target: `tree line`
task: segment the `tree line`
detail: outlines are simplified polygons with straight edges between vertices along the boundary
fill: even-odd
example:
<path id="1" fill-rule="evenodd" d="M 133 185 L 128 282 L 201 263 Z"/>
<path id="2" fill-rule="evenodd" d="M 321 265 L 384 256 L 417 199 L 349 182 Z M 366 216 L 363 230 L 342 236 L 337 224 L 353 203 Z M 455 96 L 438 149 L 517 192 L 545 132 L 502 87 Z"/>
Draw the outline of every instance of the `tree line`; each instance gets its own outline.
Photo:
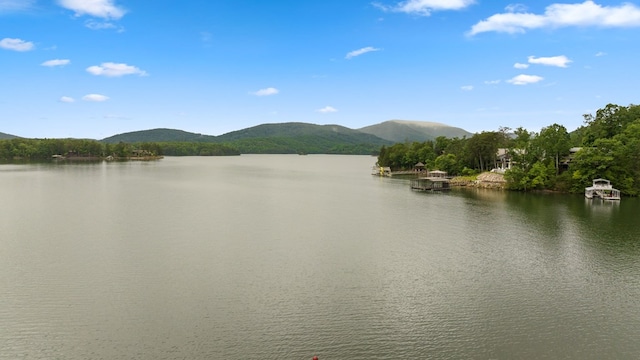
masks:
<path id="1" fill-rule="evenodd" d="M 376 154 L 379 148 L 379 144 L 360 143 L 347 143 L 312 135 L 295 138 L 280 137 L 241 139 L 225 143 L 219 143 L 200 141 L 168 141 L 146 142 L 127 142 L 121 141 L 117 143 L 83 139 L 35 139 L 17 138 L 0 140 L 0 160 L 6 161 L 14 159 L 35 160 L 42 160 L 49 159 L 54 155 L 72 155 L 76 157 L 97 158 L 112 156 L 116 158 L 126 158 L 132 156 L 135 150 L 144 150 L 150 154 L 160 156 L 223 156 L 238 155 L 242 153 L 261 154 L 336 154 L 367 155 Z"/>
<path id="2" fill-rule="evenodd" d="M 36 139 L 14 138 L 10 139 L 0 140 L 0 159 L 5 161 L 17 159 L 28 160 L 43 160 L 50 159 L 55 155 L 78 158 L 103 158 L 110 156 L 117 158 L 128 158 L 135 155 L 136 151 L 142 151 L 152 156 L 212 156 L 239 155 L 238 149 L 222 144 L 191 142 L 154 142 L 128 143 L 120 142 L 115 144 L 105 143 L 96 140 L 78 139 Z"/>
<path id="3" fill-rule="evenodd" d="M 393 145 L 381 147 L 378 158 L 378 165 L 391 168 L 393 170 L 404 170 L 413 168 L 418 162 L 422 162 L 429 169 L 438 169 L 453 175 L 468 175 L 483 171 L 489 171 L 496 161 L 498 149 L 509 146 L 510 139 L 507 128 L 502 128 L 498 131 L 478 133 L 469 138 L 447 138 L 441 135 L 432 141 L 397 143 Z"/>
<path id="4" fill-rule="evenodd" d="M 469 137 L 451 139 L 439 137 L 432 141 L 399 143 L 381 148 L 378 158 L 378 165 L 392 168 L 393 170 L 410 169 L 418 162 L 424 163 L 428 169 L 446 170 L 450 175 L 469 175 L 490 170 L 497 166 L 499 158 L 498 150 L 503 148 L 503 153 L 510 161 L 510 169 L 504 173 L 508 189 L 525 191 L 547 189 L 571 192 L 582 192 L 596 178 L 606 178 L 626 195 L 637 196 L 640 192 L 640 105 L 624 106 L 609 104 L 594 114 L 584 114 L 584 125 L 570 134 L 563 125 L 555 124 L 542 128 L 538 133 L 520 127 L 516 129 L 501 128 L 497 131 L 480 132 Z"/>

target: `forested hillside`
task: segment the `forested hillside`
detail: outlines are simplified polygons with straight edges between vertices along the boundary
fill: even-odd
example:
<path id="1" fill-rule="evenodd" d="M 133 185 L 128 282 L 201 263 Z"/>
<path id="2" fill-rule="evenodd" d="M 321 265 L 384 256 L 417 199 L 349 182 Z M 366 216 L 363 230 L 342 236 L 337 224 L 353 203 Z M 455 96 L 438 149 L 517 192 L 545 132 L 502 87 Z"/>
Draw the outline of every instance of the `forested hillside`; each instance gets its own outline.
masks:
<path id="1" fill-rule="evenodd" d="M 157 129 L 120 134 L 101 140 L 106 143 L 115 144 L 120 142 L 131 143 L 151 142 L 163 144 L 168 143 L 182 143 L 183 145 L 170 147 L 164 146 L 165 154 L 173 155 L 182 151 L 173 152 L 176 148 L 184 148 L 186 142 L 203 143 L 213 143 L 233 149 L 240 153 L 280 154 L 285 153 L 318 154 L 377 154 L 381 145 L 392 144 L 388 141 L 362 132 L 337 125 L 319 125 L 303 123 L 282 123 L 280 124 L 265 124 L 217 136 L 211 136 L 191 133 L 179 130 L 165 129 Z"/>
<path id="2" fill-rule="evenodd" d="M 281 124 L 265 124 L 225 134 L 217 137 L 217 141 L 225 143 L 236 148 L 242 153 L 294 153 L 317 154 L 321 153 L 332 154 L 375 154 L 382 145 L 391 143 L 372 135 L 367 134 L 338 125 L 320 125 L 301 123 L 283 123 Z"/>
<path id="3" fill-rule="evenodd" d="M 263 124 L 248 128 L 227 133 L 219 136 L 218 139 L 221 141 L 232 141 L 241 139 L 256 138 L 268 138 L 272 137 L 285 138 L 293 138 L 303 136 L 310 136 L 333 137 L 338 136 L 358 138 L 375 139 L 375 138 L 357 131 L 338 125 L 319 125 L 306 123 L 293 122 L 289 123 L 285 123 Z"/>
<path id="4" fill-rule="evenodd" d="M 114 144 L 121 142 L 130 143 L 153 142 L 215 142 L 216 137 L 214 136 L 198 134 L 180 130 L 159 128 L 160 129 L 155 129 L 131 132 L 115 135 L 101 140 L 102 142 Z"/>

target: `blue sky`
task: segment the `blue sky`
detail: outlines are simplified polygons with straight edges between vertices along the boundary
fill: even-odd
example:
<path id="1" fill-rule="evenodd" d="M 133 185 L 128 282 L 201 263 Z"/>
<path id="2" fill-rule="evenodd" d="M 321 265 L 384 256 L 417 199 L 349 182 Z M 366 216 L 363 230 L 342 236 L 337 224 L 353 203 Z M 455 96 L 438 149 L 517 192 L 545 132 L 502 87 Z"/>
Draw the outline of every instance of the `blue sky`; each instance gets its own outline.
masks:
<path id="1" fill-rule="evenodd" d="M 611 102 L 620 105 L 638 104 L 640 29 L 640 1 L 588 1 L 412 0 L 153 0 L 0 0 L 0 132 L 37 138 L 82 137 L 99 139 L 120 133 L 161 127 L 217 135 L 265 123 L 300 122 L 343 125 L 355 129 L 393 119 L 441 122 L 475 132 L 496 130 L 502 126 L 537 131 L 556 122 L 571 131 L 583 123 L 582 114 L 591 113 Z"/>

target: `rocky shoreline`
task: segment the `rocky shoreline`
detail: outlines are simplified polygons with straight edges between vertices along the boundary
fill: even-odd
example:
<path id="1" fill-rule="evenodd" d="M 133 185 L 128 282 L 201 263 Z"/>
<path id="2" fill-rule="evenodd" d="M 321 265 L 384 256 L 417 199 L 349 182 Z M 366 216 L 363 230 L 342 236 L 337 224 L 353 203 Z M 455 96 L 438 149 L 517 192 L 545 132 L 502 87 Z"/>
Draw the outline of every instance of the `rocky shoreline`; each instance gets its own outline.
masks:
<path id="1" fill-rule="evenodd" d="M 497 189 L 501 190 L 505 189 L 506 183 L 503 174 L 493 173 L 489 172 L 485 172 L 477 176 L 475 179 L 467 177 L 456 177 L 450 180 L 450 186 L 466 187 L 470 187 L 490 189 Z"/>

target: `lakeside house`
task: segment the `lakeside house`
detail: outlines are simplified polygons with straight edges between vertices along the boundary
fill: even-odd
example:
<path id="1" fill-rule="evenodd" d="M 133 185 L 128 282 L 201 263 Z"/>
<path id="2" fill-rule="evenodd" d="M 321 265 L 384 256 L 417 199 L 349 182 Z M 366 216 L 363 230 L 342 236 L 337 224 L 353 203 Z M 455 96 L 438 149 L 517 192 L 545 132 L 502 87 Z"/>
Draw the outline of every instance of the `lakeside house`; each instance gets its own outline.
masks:
<path id="1" fill-rule="evenodd" d="M 569 169 L 569 166 L 574 159 L 575 155 L 581 150 L 582 150 L 582 147 L 571 147 L 569 151 L 569 155 L 565 157 L 561 160 L 560 167 L 560 171 L 565 171 Z"/>
<path id="2" fill-rule="evenodd" d="M 490 171 L 493 172 L 503 174 L 508 170 L 510 170 L 515 163 L 512 158 L 512 152 L 518 155 L 525 155 L 525 149 L 518 149 L 498 148 L 496 155 L 496 160 L 494 168 Z"/>
<path id="3" fill-rule="evenodd" d="M 496 161 L 494 167 L 491 172 L 503 174 L 513 166 L 516 162 L 512 158 L 512 153 L 520 156 L 525 154 L 526 150 L 522 149 L 518 149 L 498 148 L 496 155 Z M 583 147 L 572 147 L 569 151 L 569 155 L 563 158 L 560 163 L 560 172 L 568 170 L 570 164 L 573 160 L 576 153 L 580 151 Z"/>

